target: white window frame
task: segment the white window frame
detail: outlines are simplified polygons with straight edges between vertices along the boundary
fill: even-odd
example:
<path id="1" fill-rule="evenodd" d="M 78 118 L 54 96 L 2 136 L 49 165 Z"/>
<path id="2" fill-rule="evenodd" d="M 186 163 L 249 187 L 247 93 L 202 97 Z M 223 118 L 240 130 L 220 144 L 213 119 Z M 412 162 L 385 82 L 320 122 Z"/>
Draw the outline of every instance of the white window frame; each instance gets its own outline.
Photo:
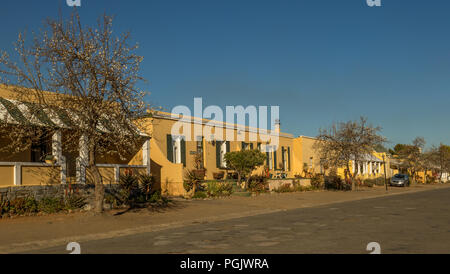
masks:
<path id="1" fill-rule="evenodd" d="M 223 168 L 227 168 L 227 165 L 225 159 L 225 155 L 227 152 L 227 141 L 226 143 L 225 141 L 221 143 L 220 152 L 220 166 Z"/>
<path id="2" fill-rule="evenodd" d="M 173 136 L 172 138 L 173 158 L 175 164 L 181 164 L 181 142 L 182 136 Z"/>

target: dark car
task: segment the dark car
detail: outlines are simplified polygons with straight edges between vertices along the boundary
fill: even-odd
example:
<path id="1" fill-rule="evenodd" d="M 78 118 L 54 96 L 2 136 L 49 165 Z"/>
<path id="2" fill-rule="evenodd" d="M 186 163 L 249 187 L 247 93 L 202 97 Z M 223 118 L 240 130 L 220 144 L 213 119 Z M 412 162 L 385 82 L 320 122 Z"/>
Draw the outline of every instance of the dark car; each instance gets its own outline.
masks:
<path id="1" fill-rule="evenodd" d="M 390 185 L 393 186 L 401 186 L 405 187 L 410 186 L 410 183 L 409 176 L 405 174 L 396 174 L 391 178 Z"/>

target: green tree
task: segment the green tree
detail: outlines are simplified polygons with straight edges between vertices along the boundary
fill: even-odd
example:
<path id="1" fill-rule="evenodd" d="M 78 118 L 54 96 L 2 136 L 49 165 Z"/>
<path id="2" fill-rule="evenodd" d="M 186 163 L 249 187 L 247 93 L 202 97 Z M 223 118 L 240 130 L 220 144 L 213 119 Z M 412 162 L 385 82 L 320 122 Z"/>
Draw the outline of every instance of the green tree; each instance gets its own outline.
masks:
<path id="1" fill-rule="evenodd" d="M 411 144 L 398 144 L 393 148 L 399 158 L 401 162 L 403 167 L 407 170 L 413 180 L 414 184 L 416 181 L 416 177 L 417 173 L 421 170 L 425 170 L 424 168 L 425 160 L 427 155 L 424 154 L 424 148 L 426 143 L 424 137 L 416 137 Z"/>
<path id="2" fill-rule="evenodd" d="M 242 185 L 241 184 L 242 177 L 246 176 L 247 180 L 242 187 L 245 188 L 247 187 L 249 178 L 252 171 L 258 167 L 263 165 L 266 159 L 266 155 L 258 150 L 244 150 L 240 151 L 230 152 L 225 155 L 225 160 L 228 167 L 236 171 L 238 175 L 238 185 Z"/>

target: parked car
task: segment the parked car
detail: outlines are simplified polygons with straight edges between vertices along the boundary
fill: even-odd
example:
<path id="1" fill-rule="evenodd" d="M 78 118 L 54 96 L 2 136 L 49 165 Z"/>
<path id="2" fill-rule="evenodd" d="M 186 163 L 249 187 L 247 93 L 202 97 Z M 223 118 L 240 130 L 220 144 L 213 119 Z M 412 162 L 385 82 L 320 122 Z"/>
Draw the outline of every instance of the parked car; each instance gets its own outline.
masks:
<path id="1" fill-rule="evenodd" d="M 396 174 L 391 178 L 390 185 L 393 186 L 401 186 L 405 187 L 410 186 L 410 180 L 408 175 L 404 174 Z"/>

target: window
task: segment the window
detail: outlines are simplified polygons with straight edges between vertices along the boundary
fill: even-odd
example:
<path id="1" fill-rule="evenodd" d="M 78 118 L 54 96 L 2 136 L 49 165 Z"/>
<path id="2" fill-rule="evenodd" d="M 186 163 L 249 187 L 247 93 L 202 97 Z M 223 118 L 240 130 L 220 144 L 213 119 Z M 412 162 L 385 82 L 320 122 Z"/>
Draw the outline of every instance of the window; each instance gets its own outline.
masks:
<path id="1" fill-rule="evenodd" d="M 184 136 L 177 136 L 167 135 L 167 159 L 173 163 L 179 164 L 183 163 L 184 167 L 186 164 L 186 156 L 185 141 L 183 137 Z"/>
<path id="2" fill-rule="evenodd" d="M 244 142 L 242 142 L 242 150 L 246 150 L 248 146 L 248 144 Z"/>
<path id="3" fill-rule="evenodd" d="M 31 162 L 42 162 L 45 160 L 45 156 L 49 155 L 51 152 L 50 145 L 44 137 L 43 139 L 42 137 L 35 140 L 34 139 L 31 145 Z"/>
<path id="4" fill-rule="evenodd" d="M 274 169 L 274 151 L 275 147 L 273 146 L 271 146 L 265 145 L 266 160 L 266 164 L 270 171 Z M 276 159 L 275 160 L 276 162 Z"/>
<path id="5" fill-rule="evenodd" d="M 221 167 L 223 168 L 227 168 L 227 165 L 225 159 L 225 155 L 227 152 L 227 142 L 223 142 L 221 145 L 220 151 L 220 155 Z"/>
<path id="6" fill-rule="evenodd" d="M 201 155 L 201 159 L 200 168 L 204 168 L 203 153 L 203 137 L 201 136 L 197 136 L 196 139 L 197 140 L 196 144 L 196 151 L 198 155 Z"/>
<path id="7" fill-rule="evenodd" d="M 216 144 L 216 164 L 217 168 L 227 168 L 225 157 L 226 153 L 230 152 L 230 142 L 228 141 L 217 141 Z"/>

